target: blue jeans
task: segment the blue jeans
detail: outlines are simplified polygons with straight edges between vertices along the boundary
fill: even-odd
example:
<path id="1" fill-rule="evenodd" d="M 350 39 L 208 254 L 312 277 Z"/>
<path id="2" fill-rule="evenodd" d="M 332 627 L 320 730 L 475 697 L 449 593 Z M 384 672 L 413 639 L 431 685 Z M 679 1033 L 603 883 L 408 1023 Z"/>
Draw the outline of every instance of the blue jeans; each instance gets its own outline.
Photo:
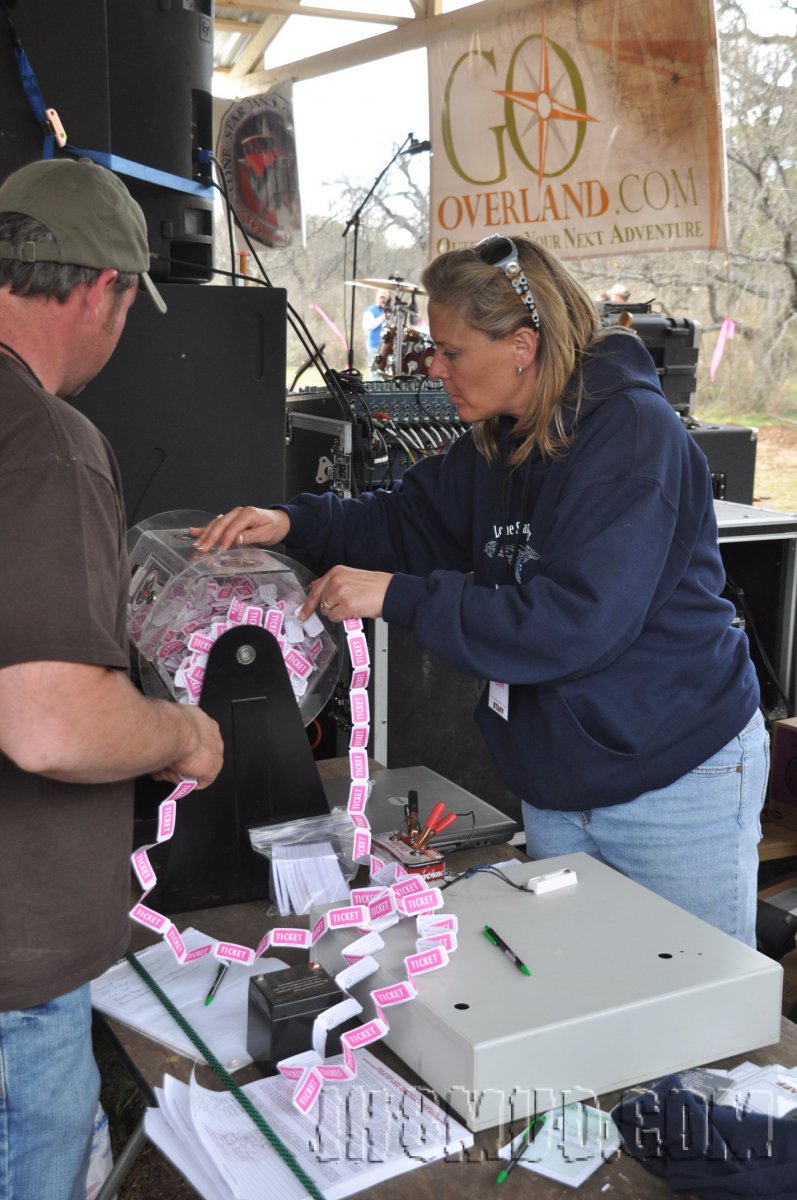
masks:
<path id="1" fill-rule="evenodd" d="M 761 712 L 757 712 L 741 733 L 707 761 L 667 787 L 645 793 L 630 802 L 576 812 L 545 811 L 523 802 L 527 852 L 534 859 L 584 851 L 644 886 L 749 945 L 754 946 L 758 860 L 757 845 L 761 837 L 760 814 L 764 799 L 769 768 L 769 741 Z"/>
<path id="2" fill-rule="evenodd" d="M 92 1053 L 90 988 L 89 984 L 37 1007 L 0 1013 L 0 1196 L 5 1200 L 85 1200 L 87 1174 L 95 1114 L 99 1097 L 99 1073 Z"/>

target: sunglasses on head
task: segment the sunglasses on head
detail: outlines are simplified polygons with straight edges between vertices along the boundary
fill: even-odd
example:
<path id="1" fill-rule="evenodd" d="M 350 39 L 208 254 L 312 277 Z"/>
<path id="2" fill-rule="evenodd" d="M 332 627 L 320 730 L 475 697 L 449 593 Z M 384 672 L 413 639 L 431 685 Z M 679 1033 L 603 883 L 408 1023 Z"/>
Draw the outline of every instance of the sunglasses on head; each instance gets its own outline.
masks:
<path id="1" fill-rule="evenodd" d="M 529 313 L 534 329 L 539 332 L 540 321 L 535 300 L 521 265 L 518 249 L 511 238 L 501 235 L 493 235 L 478 242 L 475 247 L 475 252 L 484 263 L 502 270 Z"/>

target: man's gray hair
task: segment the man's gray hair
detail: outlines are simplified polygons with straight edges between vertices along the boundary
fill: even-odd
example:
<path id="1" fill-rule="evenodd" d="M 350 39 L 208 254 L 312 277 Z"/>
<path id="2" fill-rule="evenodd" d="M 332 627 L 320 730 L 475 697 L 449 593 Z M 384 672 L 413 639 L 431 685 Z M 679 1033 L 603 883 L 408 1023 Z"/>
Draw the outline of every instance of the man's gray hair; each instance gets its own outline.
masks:
<path id="1" fill-rule="evenodd" d="M 18 296 L 54 298 L 60 303 L 64 303 L 78 284 L 91 284 L 102 273 L 98 269 L 51 262 L 27 262 L 14 259 L 0 259 L 0 287 L 10 286 L 11 293 Z M 0 215 L 0 239 L 21 247 L 25 242 L 54 243 L 56 239 L 48 227 L 25 214 L 5 213 Z M 120 293 L 138 285 L 139 277 L 134 274 L 120 272 L 113 289 Z"/>

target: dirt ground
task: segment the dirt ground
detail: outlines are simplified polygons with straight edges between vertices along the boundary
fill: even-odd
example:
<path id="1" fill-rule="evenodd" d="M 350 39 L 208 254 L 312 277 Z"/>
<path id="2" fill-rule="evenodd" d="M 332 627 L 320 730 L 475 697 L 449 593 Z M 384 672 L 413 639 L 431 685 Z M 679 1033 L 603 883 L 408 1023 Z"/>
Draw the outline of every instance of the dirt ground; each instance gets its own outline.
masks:
<path id="1" fill-rule="evenodd" d="M 761 427 L 758 432 L 754 492 L 754 504 L 759 507 L 788 512 L 797 512 L 797 422 L 790 424 Z M 103 1080 L 103 1104 L 109 1117 L 113 1152 L 116 1157 L 143 1112 L 143 1103 L 121 1064 L 102 1037 L 95 1037 L 95 1049 Z M 135 1164 L 118 1193 L 118 1200 L 197 1200 L 197 1194 L 153 1146 L 148 1144 Z"/>
<path id="2" fill-rule="evenodd" d="M 797 422 L 774 426 L 763 426 L 758 430 L 754 492 L 754 502 L 755 506 L 788 512 L 797 512 Z"/>

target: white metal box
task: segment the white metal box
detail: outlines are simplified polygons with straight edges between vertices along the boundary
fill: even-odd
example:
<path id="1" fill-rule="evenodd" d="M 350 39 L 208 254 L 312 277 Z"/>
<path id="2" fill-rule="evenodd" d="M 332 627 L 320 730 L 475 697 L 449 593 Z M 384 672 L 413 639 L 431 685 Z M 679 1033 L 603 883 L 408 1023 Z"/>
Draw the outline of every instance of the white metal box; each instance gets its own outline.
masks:
<path id="1" fill-rule="evenodd" d="M 492 873 L 478 873 L 445 889 L 445 913 L 455 913 L 459 921 L 458 947 L 446 968 L 414 978 L 417 998 L 384 1011 L 391 1027 L 384 1042 L 474 1130 L 492 1127 L 568 1100 L 582 1099 L 776 1042 L 779 1038 L 782 974 L 780 965 L 582 853 L 544 860 L 506 865 L 501 869 L 515 882 L 567 867 L 576 871 L 577 885 L 541 895 L 514 889 Z M 364 1007 L 363 1021 L 374 1016 L 370 991 L 406 978 L 404 958 L 415 950 L 415 921 L 406 919 L 384 933 L 385 948 L 377 953 L 380 969 L 351 990 Z M 342 968 L 341 948 L 355 939 L 345 932 L 324 935 L 314 949 L 319 960 L 333 976 Z M 483 934 L 489 924 L 532 971 L 526 977 Z"/>

